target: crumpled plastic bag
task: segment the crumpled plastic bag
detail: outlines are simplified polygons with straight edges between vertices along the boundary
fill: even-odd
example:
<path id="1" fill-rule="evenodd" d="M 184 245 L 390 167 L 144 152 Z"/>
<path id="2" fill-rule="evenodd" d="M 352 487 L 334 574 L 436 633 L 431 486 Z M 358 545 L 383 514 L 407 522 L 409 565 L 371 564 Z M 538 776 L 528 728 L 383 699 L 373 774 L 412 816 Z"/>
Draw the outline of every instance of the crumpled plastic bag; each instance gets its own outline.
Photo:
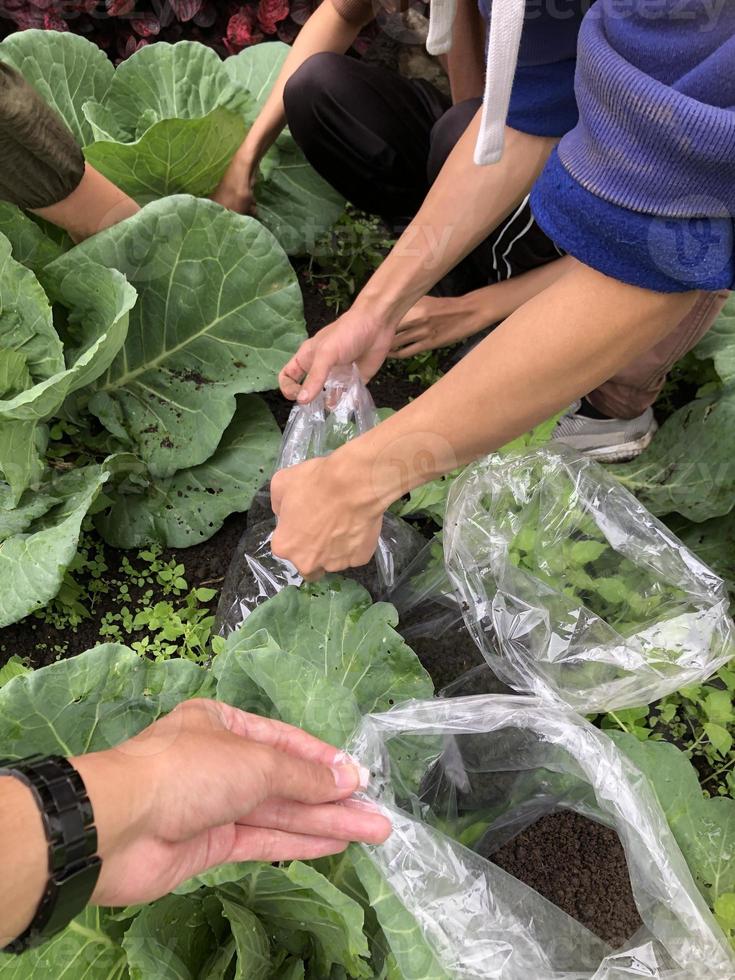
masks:
<path id="1" fill-rule="evenodd" d="M 481 665 L 484 669 L 482 677 L 477 676 L 478 687 L 465 693 L 497 693 L 509 690 L 505 685 L 483 686 L 491 672 L 465 624 L 460 603 L 446 571 L 441 537 L 437 536 L 427 542 L 405 569 L 393 587 L 384 597 L 398 611 L 401 634 L 432 676 L 440 696 L 447 686 L 454 687 L 457 679 L 470 669 Z"/>
<path id="2" fill-rule="evenodd" d="M 566 707 L 528 696 L 487 695 L 454 699 L 407 702 L 386 713 L 366 716 L 348 751 L 372 772 L 368 794 L 393 821 L 393 835 L 380 847 L 364 847 L 356 865 L 369 899 L 388 937 L 394 928 L 399 934 L 391 945 L 404 975 L 417 980 L 575 980 L 723 980 L 735 976 L 735 956 L 693 880 L 649 782 L 607 736 Z M 615 950 L 538 893 L 482 856 L 491 854 L 541 817 L 563 807 L 615 829 L 624 847 L 635 901 L 644 926 L 620 949 Z M 396 895 L 404 909 L 391 901 Z"/>
<path id="3" fill-rule="evenodd" d="M 444 559 L 467 625 L 493 672 L 515 690 L 565 702 L 585 714 L 646 704 L 712 675 L 735 654 L 735 635 L 725 583 L 598 464 L 563 447 L 549 447 L 525 455 L 491 456 L 466 469 L 452 487 L 444 530 Z"/>
<path id="4" fill-rule="evenodd" d="M 285 428 L 276 469 L 293 466 L 312 458 L 327 455 L 349 440 L 362 434 L 378 423 L 378 414 L 370 395 L 354 364 L 351 369 L 336 369 L 329 377 L 322 392 L 308 405 L 294 405 Z M 268 490 L 263 490 L 257 495 L 248 514 L 248 527 L 238 543 L 223 584 L 214 630 L 225 637 L 238 628 L 254 608 L 289 585 L 301 585 L 302 579 L 293 563 L 272 556 L 271 541 L 276 525 Z M 343 574 L 360 582 L 377 601 L 393 587 L 404 568 L 424 545 L 424 538 L 406 522 L 390 513 L 386 513 L 374 560 L 362 568 L 346 570 Z"/>
<path id="5" fill-rule="evenodd" d="M 459 627 L 464 628 L 464 624 L 461 607 L 444 565 L 443 545 L 440 537 L 435 537 L 426 543 L 406 567 L 392 588 L 389 599 L 399 613 L 402 633 L 410 646 L 410 637 L 441 637 Z"/>

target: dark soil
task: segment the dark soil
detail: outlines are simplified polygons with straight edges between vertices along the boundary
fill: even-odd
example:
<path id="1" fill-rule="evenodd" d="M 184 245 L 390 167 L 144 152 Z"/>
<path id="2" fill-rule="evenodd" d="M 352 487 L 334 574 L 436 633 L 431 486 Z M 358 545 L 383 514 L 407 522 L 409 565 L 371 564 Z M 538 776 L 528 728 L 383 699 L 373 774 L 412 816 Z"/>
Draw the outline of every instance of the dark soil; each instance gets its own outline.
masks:
<path id="1" fill-rule="evenodd" d="M 407 641 L 431 676 L 438 692 L 467 672 L 485 663 L 481 653 L 463 625 L 448 629 L 441 635 L 432 635 L 429 628 L 424 632 L 404 619 L 399 625 L 399 629 L 405 636 Z M 461 694 L 480 693 L 476 690 L 463 690 Z"/>
<path id="2" fill-rule="evenodd" d="M 624 945 L 642 925 L 633 897 L 625 855 L 617 833 L 572 811 L 563 810 L 543 817 L 497 851 L 484 854 L 496 864 L 537 891 L 615 948 Z"/>
<path id="3" fill-rule="evenodd" d="M 14 654 L 27 659 L 35 669 L 49 664 L 61 656 L 65 659 L 76 655 L 106 640 L 99 633 L 101 623 L 106 613 L 119 611 L 121 604 L 114 590 L 108 594 L 102 594 L 95 603 L 91 618 L 83 620 L 78 626 L 61 628 L 34 615 L 0 630 L 0 666 Z M 221 530 L 207 542 L 185 549 L 167 549 L 160 558 L 165 561 L 173 559 L 184 565 L 184 576 L 190 588 L 204 586 L 219 589 L 223 580 L 236 545 L 245 527 L 246 517 L 242 514 L 236 514 L 228 518 Z M 145 563 L 136 559 L 136 552 L 124 553 L 116 549 L 105 546 L 104 553 L 108 570 L 105 579 L 123 581 L 130 589 L 129 608 L 134 608 L 145 590 L 153 587 L 155 593 L 150 604 L 167 599 L 176 605 L 177 599 L 165 596 L 161 587 L 150 586 L 138 587 L 130 584 L 129 578 L 120 572 L 120 563 L 124 554 L 134 567 L 145 570 Z M 131 642 L 141 637 L 133 633 L 125 642 Z M 88 583 L 81 576 L 78 583 L 83 587 Z M 217 601 L 215 597 L 210 604 L 213 612 Z"/>

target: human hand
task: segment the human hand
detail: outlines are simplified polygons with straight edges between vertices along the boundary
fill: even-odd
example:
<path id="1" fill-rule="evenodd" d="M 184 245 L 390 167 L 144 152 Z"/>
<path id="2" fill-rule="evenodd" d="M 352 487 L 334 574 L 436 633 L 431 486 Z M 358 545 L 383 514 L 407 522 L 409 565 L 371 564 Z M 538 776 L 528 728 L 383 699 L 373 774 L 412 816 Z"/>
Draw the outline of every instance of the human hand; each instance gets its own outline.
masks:
<path id="1" fill-rule="evenodd" d="M 361 773 L 338 750 L 294 727 L 253 715 L 219 702 L 192 699 L 138 735 L 114 749 L 75 758 L 73 762 L 85 781 L 95 812 L 103 868 L 92 900 L 95 904 L 116 906 L 148 902 L 168 893 L 183 881 L 221 863 L 255 860 L 272 861 L 316 858 L 342 851 L 353 839 L 380 844 L 391 833 L 388 819 L 362 806 L 341 805 L 360 787 Z"/>
<path id="2" fill-rule="evenodd" d="M 211 196 L 212 200 L 237 213 L 252 215 L 256 214 L 255 184 L 258 176 L 258 168 L 257 159 L 251 152 L 246 143 L 235 155 L 215 191 Z"/>
<path id="3" fill-rule="evenodd" d="M 330 372 L 335 366 L 356 364 L 363 381 L 368 382 L 382 365 L 389 351 L 394 335 L 394 326 L 383 319 L 366 314 L 356 305 L 333 323 L 325 327 L 314 336 L 303 343 L 294 357 L 285 366 L 279 374 L 280 388 L 285 397 L 303 404 L 309 403 L 319 394 Z"/>
<path id="4" fill-rule="evenodd" d="M 273 509 L 278 517 L 278 524 L 271 541 L 272 554 L 293 563 L 307 581 L 317 580 L 326 573 L 366 564 L 374 556 L 382 527 L 383 505 L 371 491 L 371 480 L 351 466 L 343 466 L 345 454 L 340 450 L 327 457 L 313 459 L 277 472 L 271 480 L 271 496 Z"/>
<path id="5" fill-rule="evenodd" d="M 390 357 L 401 359 L 411 357 L 422 352 L 451 345 L 472 335 L 488 325 L 478 319 L 470 303 L 471 295 L 464 297 L 425 297 L 417 302 L 405 316 L 397 328 L 390 350 Z"/>

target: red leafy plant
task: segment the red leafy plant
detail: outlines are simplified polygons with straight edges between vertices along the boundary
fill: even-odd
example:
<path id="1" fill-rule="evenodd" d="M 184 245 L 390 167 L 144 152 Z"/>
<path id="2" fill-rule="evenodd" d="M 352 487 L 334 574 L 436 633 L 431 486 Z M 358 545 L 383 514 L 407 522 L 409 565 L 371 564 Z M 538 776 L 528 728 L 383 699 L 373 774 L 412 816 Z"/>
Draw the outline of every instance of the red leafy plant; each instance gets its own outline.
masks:
<path id="1" fill-rule="evenodd" d="M 236 53 L 253 44 L 276 38 L 291 43 L 310 13 L 318 4 L 318 0 L 249 0 L 245 2 L 217 2 L 213 0 L 0 0 L 0 38 L 18 29 L 35 28 L 79 33 L 98 44 L 116 62 L 124 60 L 145 44 L 159 40 L 175 43 L 181 39 L 195 40 L 211 46 L 223 56 Z"/>

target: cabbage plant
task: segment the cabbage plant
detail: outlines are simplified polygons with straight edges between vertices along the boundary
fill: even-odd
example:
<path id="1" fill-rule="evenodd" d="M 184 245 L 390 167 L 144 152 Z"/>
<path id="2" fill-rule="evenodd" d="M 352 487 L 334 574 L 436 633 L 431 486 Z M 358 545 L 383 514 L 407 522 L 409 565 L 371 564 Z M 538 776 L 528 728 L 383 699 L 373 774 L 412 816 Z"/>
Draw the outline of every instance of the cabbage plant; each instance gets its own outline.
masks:
<path id="1" fill-rule="evenodd" d="M 107 748 L 135 734 L 187 698 L 208 697 L 305 727 L 314 735 L 345 746 L 365 713 L 386 710 L 395 702 L 432 696 L 433 684 L 416 657 L 395 630 L 398 615 L 387 603 L 372 605 L 368 593 L 355 582 L 333 577 L 316 586 L 290 587 L 254 611 L 240 632 L 232 634 L 210 670 L 184 660 L 151 662 L 125 647 L 109 644 L 34 672 L 19 673 L 0 687 L 0 742 L 7 757 L 18 758 L 35 752 L 71 754 Z M 90 908 L 49 944 L 19 958 L 0 955 L 0 978 L 55 980 L 73 965 L 74 976 L 89 980 L 131 977 L 156 979 L 244 977 L 248 980 L 405 977 L 417 980 L 445 980 L 445 973 L 426 973 L 425 964 L 434 958 L 416 922 L 394 896 L 364 849 L 353 845 L 344 855 L 311 863 L 293 862 L 275 865 L 256 862 L 224 866 L 183 885 L 177 893 L 150 904 L 116 912 Z M 366 894 L 377 887 L 384 890 L 375 908 L 394 911 L 395 939 L 384 934 Z M 390 943 L 397 942 L 403 967 L 399 971 Z"/>
<path id="2" fill-rule="evenodd" d="M 75 34 L 29 29 L 12 35 L 0 44 L 0 59 L 16 67 L 66 122 L 83 148 L 87 161 L 142 204 L 179 192 L 205 197 L 213 192 L 267 96 L 290 49 L 280 41 L 255 46 L 223 61 L 213 50 L 197 42 L 153 43 L 139 50 L 116 69 L 97 45 Z M 312 169 L 287 131 L 283 132 L 263 162 L 257 192 L 259 219 L 271 230 L 289 254 L 309 252 L 317 237 L 331 226 L 342 211 L 344 200 Z M 4 205 L 0 217 L 0 231 L 16 210 Z"/>
<path id="3" fill-rule="evenodd" d="M 289 260 L 270 232 L 256 220 L 229 212 L 209 201 L 178 194 L 152 203 L 133 217 L 66 252 L 50 243 L 28 217 L 11 224 L 12 241 L 0 235 L 0 475 L 0 625 L 7 625 L 45 604 L 55 595 L 74 556 L 83 518 L 95 508 L 99 529 L 110 544 L 129 548 L 153 541 L 178 548 L 203 541 L 216 531 L 230 512 L 247 510 L 256 491 L 271 476 L 281 435 L 267 405 L 253 393 L 275 387 L 279 369 L 305 336 L 300 290 Z M 20 254 L 35 272 L 15 260 Z"/>

